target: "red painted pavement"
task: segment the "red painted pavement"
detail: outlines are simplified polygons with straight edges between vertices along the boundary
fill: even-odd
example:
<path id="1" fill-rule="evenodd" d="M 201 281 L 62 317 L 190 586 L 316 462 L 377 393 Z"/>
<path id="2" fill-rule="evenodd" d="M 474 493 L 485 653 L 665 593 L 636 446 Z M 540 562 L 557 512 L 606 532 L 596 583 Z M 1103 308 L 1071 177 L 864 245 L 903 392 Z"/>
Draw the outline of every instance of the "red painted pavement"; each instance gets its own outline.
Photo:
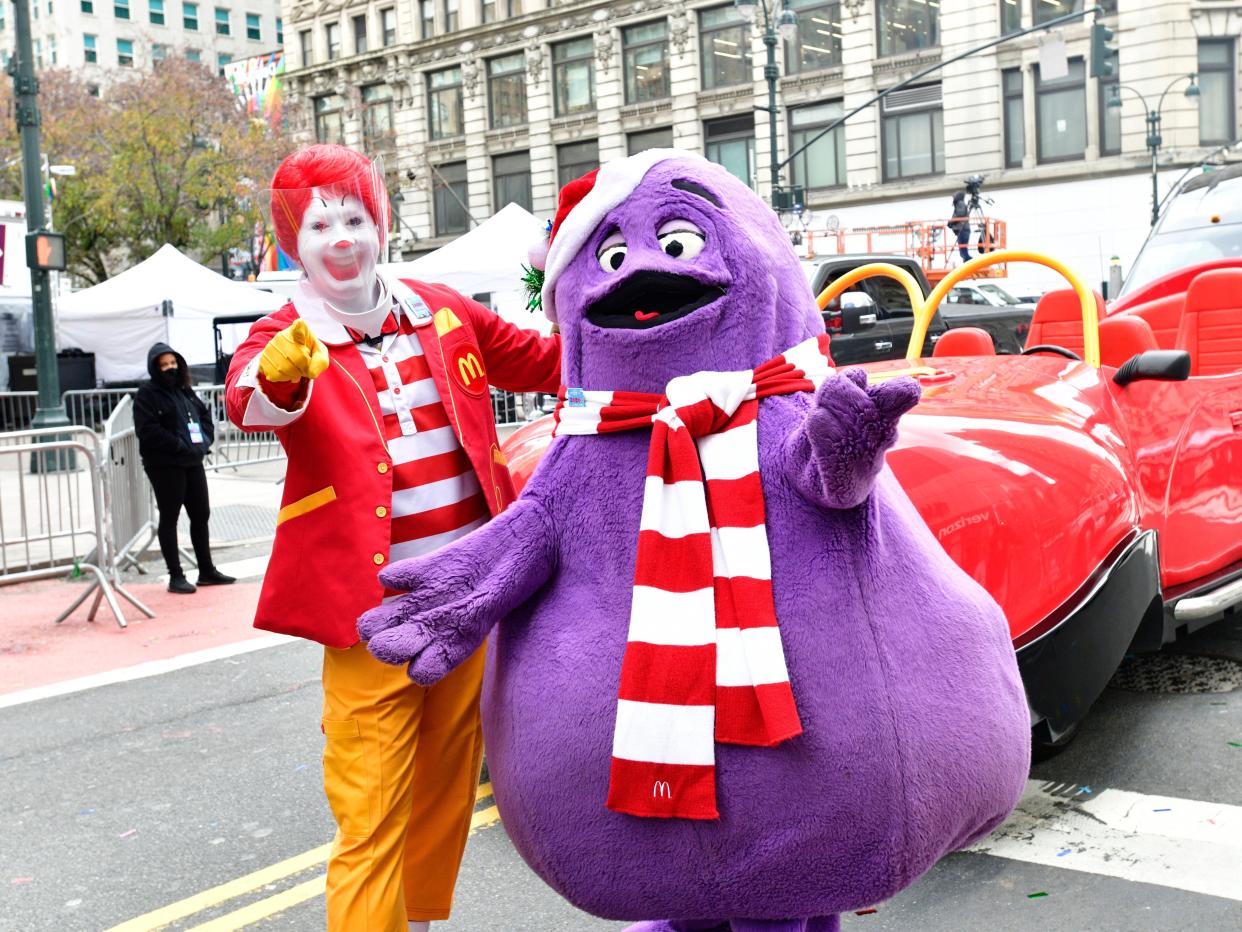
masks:
<path id="1" fill-rule="evenodd" d="M 251 627 L 261 583 L 255 582 L 202 588 L 192 595 L 169 594 L 162 583 L 128 584 L 127 589 L 157 614 L 150 620 L 118 596 L 129 627 L 121 630 L 104 602 L 94 622 L 87 622 L 90 598 L 59 626 L 52 620 L 78 596 L 84 583 L 50 580 L 0 588 L 0 694 L 26 689 L 227 644 L 265 635 Z"/>

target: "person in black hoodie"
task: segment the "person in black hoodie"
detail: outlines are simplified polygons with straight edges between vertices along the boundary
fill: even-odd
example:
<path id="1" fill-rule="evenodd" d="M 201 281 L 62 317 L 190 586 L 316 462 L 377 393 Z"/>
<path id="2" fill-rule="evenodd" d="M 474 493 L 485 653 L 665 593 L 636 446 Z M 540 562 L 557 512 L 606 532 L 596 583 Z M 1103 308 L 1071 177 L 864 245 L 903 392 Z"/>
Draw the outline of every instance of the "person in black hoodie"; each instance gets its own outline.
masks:
<path id="1" fill-rule="evenodd" d="M 165 343 L 155 343 L 148 352 L 149 380 L 140 386 L 134 404 L 134 420 L 144 469 L 154 490 L 159 515 L 158 540 L 170 577 L 168 591 L 187 595 L 197 590 L 183 574 L 177 544 L 177 523 L 183 505 L 189 518 L 191 538 L 199 570 L 198 585 L 221 585 L 236 581 L 215 568 L 209 548 L 209 504 L 207 483 L 203 460 L 214 438 L 213 422 L 206 405 L 191 389 L 190 371 L 183 357 Z"/>

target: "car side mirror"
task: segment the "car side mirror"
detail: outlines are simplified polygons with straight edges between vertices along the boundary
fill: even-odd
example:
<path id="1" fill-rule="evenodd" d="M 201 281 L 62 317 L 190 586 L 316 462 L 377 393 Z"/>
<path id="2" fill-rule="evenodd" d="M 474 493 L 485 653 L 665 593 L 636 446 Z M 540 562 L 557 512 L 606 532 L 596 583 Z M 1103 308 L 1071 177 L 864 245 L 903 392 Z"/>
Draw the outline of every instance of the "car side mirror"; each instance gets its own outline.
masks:
<path id="1" fill-rule="evenodd" d="M 1116 385 L 1123 386 L 1135 381 L 1146 380 L 1171 381 L 1183 381 L 1189 378 L 1191 366 L 1190 353 L 1179 350 L 1149 350 L 1132 357 L 1120 366 L 1113 379 Z"/>

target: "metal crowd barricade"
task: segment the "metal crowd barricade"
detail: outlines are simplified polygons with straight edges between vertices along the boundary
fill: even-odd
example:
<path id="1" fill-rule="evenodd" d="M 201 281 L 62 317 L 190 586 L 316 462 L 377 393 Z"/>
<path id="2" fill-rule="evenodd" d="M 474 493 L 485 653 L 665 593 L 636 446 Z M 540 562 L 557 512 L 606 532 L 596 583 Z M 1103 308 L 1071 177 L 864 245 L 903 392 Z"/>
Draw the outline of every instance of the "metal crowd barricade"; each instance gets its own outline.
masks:
<path id="1" fill-rule="evenodd" d="M 55 621 L 60 623 L 90 596 L 95 595 L 88 619 L 94 620 L 102 601 L 106 600 L 120 628 L 127 624 L 116 597 L 118 593 L 150 618 L 155 614 L 122 587 L 113 561 L 109 523 L 109 492 L 99 436 L 87 428 L 73 426 L 9 432 L 0 446 L 0 585 L 69 574 L 93 576 L 93 581 Z"/>
<path id="2" fill-rule="evenodd" d="M 63 393 L 62 399 L 70 424 L 86 427 L 98 433 L 102 431 L 106 422 L 118 404 L 126 398 L 132 398 L 137 392 L 137 388 L 98 388 L 85 390 L 71 390 Z"/>
<path id="3" fill-rule="evenodd" d="M 6 439 L 8 433 L 30 429 L 37 406 L 38 392 L 30 391 L 28 392 L 0 392 L 0 443 L 13 442 Z"/>
<path id="4" fill-rule="evenodd" d="M 132 397 L 124 397 L 113 409 L 103 427 L 103 442 L 107 457 L 107 479 L 110 507 L 110 523 L 113 567 L 120 569 L 128 565 L 143 572 L 139 559 L 156 537 L 152 489 L 144 476 L 134 422 Z"/>
<path id="5" fill-rule="evenodd" d="M 215 436 L 211 451 L 204 465 L 208 471 L 218 471 L 283 460 L 285 456 L 284 450 L 275 434 L 271 432 L 248 433 L 235 426 L 228 418 L 225 403 L 225 386 L 221 385 L 196 386 L 195 390 L 207 405 L 213 420 Z"/>

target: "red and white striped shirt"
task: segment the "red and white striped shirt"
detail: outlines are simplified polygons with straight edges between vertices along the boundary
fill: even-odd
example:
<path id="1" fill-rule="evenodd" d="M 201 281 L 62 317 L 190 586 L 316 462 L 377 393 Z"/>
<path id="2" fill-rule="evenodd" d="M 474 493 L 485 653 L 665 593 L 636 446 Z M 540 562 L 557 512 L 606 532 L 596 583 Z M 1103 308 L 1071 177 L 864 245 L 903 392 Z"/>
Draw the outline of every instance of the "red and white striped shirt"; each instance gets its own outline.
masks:
<path id="1" fill-rule="evenodd" d="M 379 348 L 360 343 L 356 345 L 371 375 L 383 421 L 384 435 L 392 461 L 393 476 L 390 563 L 426 554 L 461 537 L 485 523 L 491 515 L 472 466 L 453 429 L 425 357 L 415 324 L 394 300 L 399 327 L 396 333 L 385 334 Z"/>

